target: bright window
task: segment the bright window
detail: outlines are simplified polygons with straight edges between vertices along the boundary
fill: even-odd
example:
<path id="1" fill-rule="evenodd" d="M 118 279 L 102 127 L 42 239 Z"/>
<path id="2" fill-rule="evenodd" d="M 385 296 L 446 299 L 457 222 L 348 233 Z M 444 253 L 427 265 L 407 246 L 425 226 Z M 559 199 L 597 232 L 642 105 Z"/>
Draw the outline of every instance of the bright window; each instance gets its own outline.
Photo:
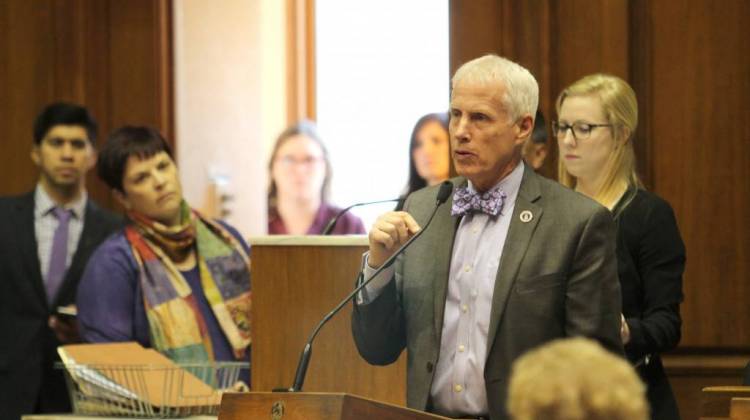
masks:
<path id="1" fill-rule="evenodd" d="M 329 150 L 333 166 L 332 202 L 343 207 L 353 203 L 398 197 L 406 185 L 408 174 L 410 133 L 417 119 L 426 113 L 447 111 L 449 104 L 449 43 L 448 0 L 381 0 L 375 1 L 317 0 L 316 5 L 316 36 L 317 118 L 321 134 Z M 353 210 L 363 221 L 368 229 L 379 213 L 394 207 L 389 204 L 384 206 L 374 206 Z"/>

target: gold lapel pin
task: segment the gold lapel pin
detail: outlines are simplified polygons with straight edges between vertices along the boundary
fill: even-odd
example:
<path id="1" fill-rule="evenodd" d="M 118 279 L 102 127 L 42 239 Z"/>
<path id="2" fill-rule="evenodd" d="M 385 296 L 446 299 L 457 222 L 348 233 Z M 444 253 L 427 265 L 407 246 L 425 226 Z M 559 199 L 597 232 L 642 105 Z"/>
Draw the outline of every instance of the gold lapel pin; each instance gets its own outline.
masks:
<path id="1" fill-rule="evenodd" d="M 520 213 L 520 218 L 521 222 L 526 223 L 530 222 L 533 218 L 533 216 L 532 212 L 528 210 L 525 210 Z"/>

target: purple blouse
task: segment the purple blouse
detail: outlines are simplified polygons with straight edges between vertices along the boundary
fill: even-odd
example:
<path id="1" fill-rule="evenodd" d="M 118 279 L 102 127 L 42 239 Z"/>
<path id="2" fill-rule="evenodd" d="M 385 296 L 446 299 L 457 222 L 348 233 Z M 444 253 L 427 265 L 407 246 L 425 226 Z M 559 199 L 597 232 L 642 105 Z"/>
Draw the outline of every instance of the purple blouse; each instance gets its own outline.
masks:
<path id="1" fill-rule="evenodd" d="M 361 234 L 366 233 L 363 223 L 359 218 L 351 213 L 344 213 L 339 219 L 331 234 L 334 235 Z M 306 234 L 311 235 L 321 234 L 323 230 L 331 219 L 336 216 L 341 209 L 323 202 L 318 210 L 313 222 Z M 281 217 L 277 215 L 273 215 L 269 217 L 268 226 L 268 233 L 273 235 L 276 234 L 289 234 Z"/>
<path id="2" fill-rule="evenodd" d="M 149 326 L 143 301 L 143 296 L 139 280 L 139 269 L 129 243 L 122 230 L 110 237 L 98 247 L 89 260 L 78 288 L 77 297 L 78 320 L 81 336 L 85 342 L 111 342 L 136 341 L 145 347 L 151 347 Z M 191 289 L 206 323 L 214 352 L 216 361 L 236 361 L 233 352 L 202 290 L 198 266 L 190 270 L 181 272 Z M 241 243 L 248 252 L 250 250 L 238 232 L 230 226 L 223 224 Z M 239 361 L 248 361 L 246 357 Z"/>

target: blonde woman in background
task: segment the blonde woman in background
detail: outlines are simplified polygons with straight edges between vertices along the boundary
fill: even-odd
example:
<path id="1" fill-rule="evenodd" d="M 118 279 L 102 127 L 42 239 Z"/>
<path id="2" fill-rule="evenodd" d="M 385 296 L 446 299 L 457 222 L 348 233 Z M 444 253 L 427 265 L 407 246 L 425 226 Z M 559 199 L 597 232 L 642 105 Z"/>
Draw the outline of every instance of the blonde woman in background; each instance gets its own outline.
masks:
<path id="1" fill-rule="evenodd" d="M 556 104 L 558 120 L 553 123 L 553 131 L 559 146 L 559 180 L 565 185 L 592 198 L 611 210 L 618 227 L 617 251 L 619 276 L 623 301 L 621 335 L 627 355 L 647 385 L 647 396 L 652 408 L 652 418 L 662 420 L 679 419 L 679 412 L 659 355 L 677 346 L 681 336 L 681 321 L 679 306 L 683 299 L 682 282 L 685 260 L 685 251 L 673 211 L 668 203 L 654 194 L 645 190 L 636 172 L 636 161 L 633 144 L 638 116 L 636 96 L 631 87 L 621 79 L 607 74 L 593 74 L 576 81 L 560 93 Z"/>
<path id="2" fill-rule="evenodd" d="M 582 338 L 556 340 L 527 353 L 514 362 L 509 386 L 508 409 L 513 420 L 646 420 L 648 416 L 648 406 L 644 396 L 645 388 L 630 365 L 620 358 L 608 352 L 594 341 Z"/>

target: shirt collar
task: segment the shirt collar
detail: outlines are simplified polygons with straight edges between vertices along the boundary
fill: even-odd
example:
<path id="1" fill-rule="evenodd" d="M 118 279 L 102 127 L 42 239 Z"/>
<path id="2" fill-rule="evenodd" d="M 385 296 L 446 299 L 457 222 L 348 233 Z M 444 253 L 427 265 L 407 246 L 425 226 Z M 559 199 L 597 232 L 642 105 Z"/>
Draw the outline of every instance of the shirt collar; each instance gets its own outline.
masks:
<path id="1" fill-rule="evenodd" d="M 38 184 L 35 190 L 34 201 L 34 213 L 36 218 L 42 217 L 50 213 L 54 208 L 58 206 L 54 201 L 47 193 L 40 183 Z M 87 193 L 84 189 L 79 198 L 63 207 L 72 211 L 74 217 L 80 220 L 83 218 L 87 200 Z"/>
<path id="2" fill-rule="evenodd" d="M 506 202 L 514 202 L 520 189 L 520 185 L 523 178 L 524 169 L 525 165 L 522 159 L 511 172 L 490 189 L 498 188 L 506 193 Z M 468 181 L 468 189 L 473 192 L 476 192 L 471 181 Z M 505 214 L 505 211 L 510 207 L 504 206 L 500 214 Z"/>

